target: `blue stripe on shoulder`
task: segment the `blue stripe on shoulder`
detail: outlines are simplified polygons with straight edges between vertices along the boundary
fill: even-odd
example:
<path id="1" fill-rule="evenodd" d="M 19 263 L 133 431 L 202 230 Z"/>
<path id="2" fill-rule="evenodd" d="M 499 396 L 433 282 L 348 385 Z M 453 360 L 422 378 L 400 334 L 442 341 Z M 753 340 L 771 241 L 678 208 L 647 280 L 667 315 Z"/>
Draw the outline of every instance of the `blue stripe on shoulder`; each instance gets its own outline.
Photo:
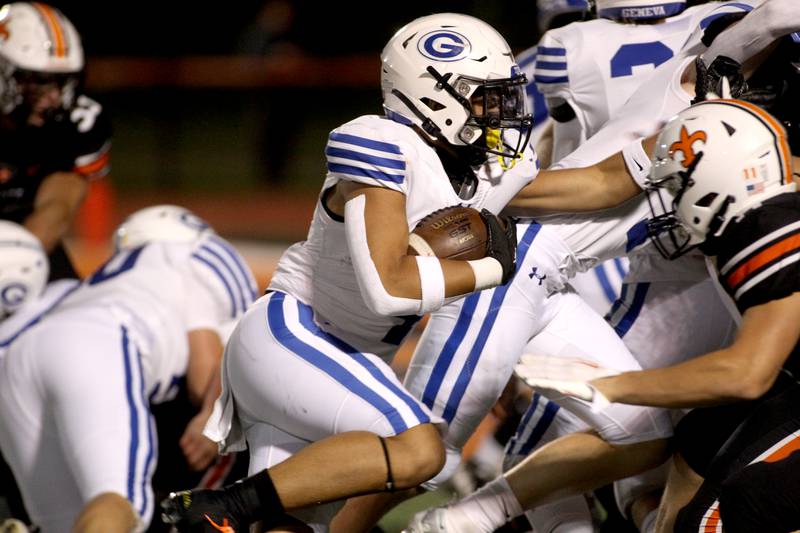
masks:
<path id="1" fill-rule="evenodd" d="M 235 286 L 234 294 L 237 296 L 243 312 L 247 309 L 249 303 L 246 296 L 249 292 L 246 281 L 240 280 L 235 271 L 235 267 L 218 252 L 212 248 L 207 244 L 205 244 L 200 247 L 199 252 L 204 252 L 210 255 L 218 261 L 221 266 L 230 277 L 233 280 L 231 285 L 232 289 Z"/>
<path id="2" fill-rule="evenodd" d="M 402 151 L 398 145 L 374 140 L 350 134 L 331 132 L 328 139 L 335 141 L 380 151 L 401 155 Z"/>
<path id="3" fill-rule="evenodd" d="M 559 70 L 567 71 L 567 62 L 539 61 L 537 61 L 535 67 L 536 70 L 542 69 L 543 70 L 554 70 L 561 71 Z"/>
<path id="4" fill-rule="evenodd" d="M 353 160 L 365 163 L 372 164 L 376 166 L 401 170 L 405 170 L 406 166 L 405 161 L 394 159 L 379 157 L 361 152 L 328 146 L 324 152 L 327 156 Z"/>
<path id="5" fill-rule="evenodd" d="M 231 318 L 235 318 L 237 313 L 237 302 L 230 284 L 220 270 L 212 263 L 207 259 L 197 253 L 193 253 L 191 257 L 208 267 L 218 278 L 222 283 L 228 294 L 231 306 Z"/>
<path id="6" fill-rule="evenodd" d="M 566 56 L 566 48 L 555 47 L 537 46 L 537 55 L 565 56 Z"/>
<path id="7" fill-rule="evenodd" d="M 329 171 L 337 173 L 346 174 L 363 177 L 367 177 L 381 181 L 390 182 L 400 184 L 404 182 L 404 175 L 389 174 L 375 169 L 367 169 L 354 166 L 328 162 L 327 166 Z"/>
<path id="8" fill-rule="evenodd" d="M 564 83 L 569 83 L 569 76 L 552 76 L 534 75 L 534 81 L 537 83 L 549 84 Z"/>
<path id="9" fill-rule="evenodd" d="M 233 246 L 225 240 L 219 237 L 211 237 L 210 241 L 219 246 L 225 253 L 229 257 L 235 268 L 239 272 L 249 298 L 248 304 L 255 300 L 257 296 L 257 289 L 253 275 L 250 269 L 243 258 Z"/>
<path id="10" fill-rule="evenodd" d="M 713 11 L 712 14 L 701 20 L 699 26 L 701 29 L 705 29 L 715 20 L 726 15 L 731 13 L 730 11 L 720 12 L 722 10 L 727 7 L 740 8 L 743 12 L 748 12 L 752 11 L 753 7 L 747 4 L 736 2 L 731 2 L 720 6 Z"/>

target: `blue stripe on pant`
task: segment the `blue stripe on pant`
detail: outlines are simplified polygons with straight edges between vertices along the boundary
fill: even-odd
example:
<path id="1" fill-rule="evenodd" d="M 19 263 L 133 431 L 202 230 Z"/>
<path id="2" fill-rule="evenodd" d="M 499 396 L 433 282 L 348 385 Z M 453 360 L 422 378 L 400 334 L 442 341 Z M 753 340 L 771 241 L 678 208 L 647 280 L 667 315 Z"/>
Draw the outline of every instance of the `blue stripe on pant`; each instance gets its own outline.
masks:
<path id="1" fill-rule="evenodd" d="M 624 337 L 631 328 L 638 317 L 644 305 L 647 293 L 651 283 L 639 283 L 635 285 L 633 294 L 629 296 L 629 290 L 632 284 L 624 284 L 622 290 L 620 297 L 614 304 L 606 319 L 613 328 L 619 337 Z M 615 318 L 621 306 L 628 305 L 627 311 L 618 319 Z M 626 303 L 629 299 L 631 304 Z"/>
<path id="2" fill-rule="evenodd" d="M 475 342 L 471 348 L 452 389 L 442 415 L 448 423 L 453 420 L 470 382 L 482 352 L 496 320 L 509 287 L 514 278 L 504 285 L 491 290 L 472 294 L 465 299 L 462 309 L 452 333 L 447 340 L 437 360 L 423 395 L 423 402 L 432 408 L 439 393 L 444 379 L 457 351 L 467 334 L 480 297 L 484 293 L 492 295 L 488 311 L 480 328 Z M 541 227 L 538 223 L 532 222 L 527 227 L 519 241 L 517 249 L 517 271 L 520 267 Z"/>
<path id="3" fill-rule="evenodd" d="M 154 456 L 154 435 L 145 391 L 140 354 L 132 351 L 127 327 L 121 326 L 123 359 L 125 376 L 125 391 L 129 409 L 130 429 L 131 438 L 128 453 L 128 461 L 127 498 L 136 508 L 140 516 L 144 517 L 149 510 L 149 500 L 150 480 L 148 475 Z M 139 449 L 139 435 L 142 423 L 146 425 L 148 437 L 147 447 L 145 453 L 145 462 L 141 471 L 140 487 L 136 486 L 137 469 Z M 134 364 L 138 370 L 138 376 L 134 376 Z M 137 405 L 136 398 L 136 393 L 141 404 Z M 141 494 L 137 499 L 137 492 Z"/>
<path id="4" fill-rule="evenodd" d="M 401 433 L 409 427 L 395 407 L 388 401 L 362 382 L 347 369 L 323 352 L 298 338 L 288 327 L 284 311 L 285 293 L 275 292 L 270 298 L 267 308 L 267 319 L 269 328 L 278 342 L 287 349 L 321 370 L 386 416 L 395 433 Z M 428 423 L 430 419 L 411 395 L 391 381 L 361 353 L 343 341 L 321 330 L 313 321 L 313 313 L 310 307 L 297 301 L 301 325 L 308 331 L 344 353 L 366 369 L 377 381 L 389 389 L 400 399 L 409 406 L 420 423 Z"/>

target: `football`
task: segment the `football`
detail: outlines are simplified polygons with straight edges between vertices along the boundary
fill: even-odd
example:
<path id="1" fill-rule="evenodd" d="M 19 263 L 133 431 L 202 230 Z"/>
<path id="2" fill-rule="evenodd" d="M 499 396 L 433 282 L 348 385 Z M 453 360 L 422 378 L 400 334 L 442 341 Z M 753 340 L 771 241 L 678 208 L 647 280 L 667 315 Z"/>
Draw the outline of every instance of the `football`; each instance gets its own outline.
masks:
<path id="1" fill-rule="evenodd" d="M 417 225 L 409 236 L 409 255 L 434 256 L 444 259 L 463 260 L 476 260 L 485 257 L 486 250 L 487 232 L 485 224 L 479 212 L 472 208 L 460 206 L 452 206 L 435 211 L 422 219 Z"/>

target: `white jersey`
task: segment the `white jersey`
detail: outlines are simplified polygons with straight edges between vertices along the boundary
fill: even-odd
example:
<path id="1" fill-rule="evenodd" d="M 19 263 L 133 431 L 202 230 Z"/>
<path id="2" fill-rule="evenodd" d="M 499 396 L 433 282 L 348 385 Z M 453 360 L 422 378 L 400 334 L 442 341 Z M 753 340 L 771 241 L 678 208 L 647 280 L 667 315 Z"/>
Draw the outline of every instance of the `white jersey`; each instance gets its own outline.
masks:
<path id="1" fill-rule="evenodd" d="M 481 167 L 476 191 L 470 199 L 461 199 L 455 192 L 435 150 L 411 128 L 385 117 L 371 115 L 359 117 L 331 132 L 326 149 L 328 172 L 323 187 L 323 193 L 342 180 L 395 190 L 405 195 L 409 232 L 426 215 L 444 207 L 459 205 L 499 212 L 515 194 L 535 176 L 538 170 L 536 156 L 529 146 L 513 169 L 504 173 L 494 161 Z M 350 257 L 343 221 L 318 201 L 306 241 L 291 246 L 281 258 L 269 288 L 289 294 L 314 308 L 315 320 L 323 329 L 353 345 L 385 358 L 392 355 L 418 317 L 381 316 L 372 312 L 364 302 Z"/>
<path id="2" fill-rule="evenodd" d="M 554 147 L 554 162 L 558 160 L 575 147 L 598 132 L 607 121 L 615 116 L 630 97 L 657 67 L 667 62 L 684 50 L 697 53 L 703 29 L 716 18 L 725 14 L 750 11 L 754 2 L 713 2 L 690 8 L 660 24 L 625 24 L 606 19 L 577 22 L 547 32 L 542 38 L 537 49 L 534 79 L 550 105 L 565 102 L 574 110 L 578 127 L 561 129 L 557 137 L 559 145 L 567 147 L 566 151 L 559 146 Z"/>
<path id="3" fill-rule="evenodd" d="M 141 353 L 145 387 L 153 404 L 169 399 L 176 391 L 177 380 L 186 374 L 189 353 L 187 335 L 190 330 L 209 329 L 217 331 L 223 337 L 229 323 L 238 319 L 255 299 L 257 288 L 251 272 L 243 259 L 229 243 L 213 234 L 192 243 L 154 243 L 115 254 L 109 261 L 90 276 L 51 313 L 43 324 L 51 323 L 75 314 L 83 314 L 90 310 L 99 310 L 113 317 L 128 328 L 131 337 Z"/>
<path id="4" fill-rule="evenodd" d="M 0 358 L 13 341 L 28 329 L 36 324 L 51 311 L 67 296 L 79 287 L 81 281 L 74 279 L 63 279 L 49 283 L 45 288 L 41 296 L 35 300 L 25 305 L 0 323 Z"/>

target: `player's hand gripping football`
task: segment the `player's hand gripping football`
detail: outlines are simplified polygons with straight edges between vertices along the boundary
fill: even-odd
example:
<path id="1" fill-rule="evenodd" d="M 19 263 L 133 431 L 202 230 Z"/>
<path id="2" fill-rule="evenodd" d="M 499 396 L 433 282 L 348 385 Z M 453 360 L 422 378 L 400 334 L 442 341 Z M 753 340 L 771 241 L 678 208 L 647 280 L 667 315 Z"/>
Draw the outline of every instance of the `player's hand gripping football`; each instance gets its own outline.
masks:
<path id="1" fill-rule="evenodd" d="M 482 209 L 480 213 L 486 227 L 487 232 L 486 251 L 486 257 L 491 257 L 497 260 L 501 265 L 503 272 L 502 283 L 506 283 L 514 274 L 516 267 L 516 249 L 517 245 L 516 226 L 514 222 L 508 217 L 495 215 L 486 209 Z"/>
<path id="2" fill-rule="evenodd" d="M 581 399 L 591 403 L 593 412 L 600 411 L 609 404 L 608 399 L 588 382 L 604 377 L 619 374 L 619 371 L 601 367 L 590 361 L 543 355 L 523 354 L 515 368 L 515 373 L 532 388 L 550 390 Z"/>

